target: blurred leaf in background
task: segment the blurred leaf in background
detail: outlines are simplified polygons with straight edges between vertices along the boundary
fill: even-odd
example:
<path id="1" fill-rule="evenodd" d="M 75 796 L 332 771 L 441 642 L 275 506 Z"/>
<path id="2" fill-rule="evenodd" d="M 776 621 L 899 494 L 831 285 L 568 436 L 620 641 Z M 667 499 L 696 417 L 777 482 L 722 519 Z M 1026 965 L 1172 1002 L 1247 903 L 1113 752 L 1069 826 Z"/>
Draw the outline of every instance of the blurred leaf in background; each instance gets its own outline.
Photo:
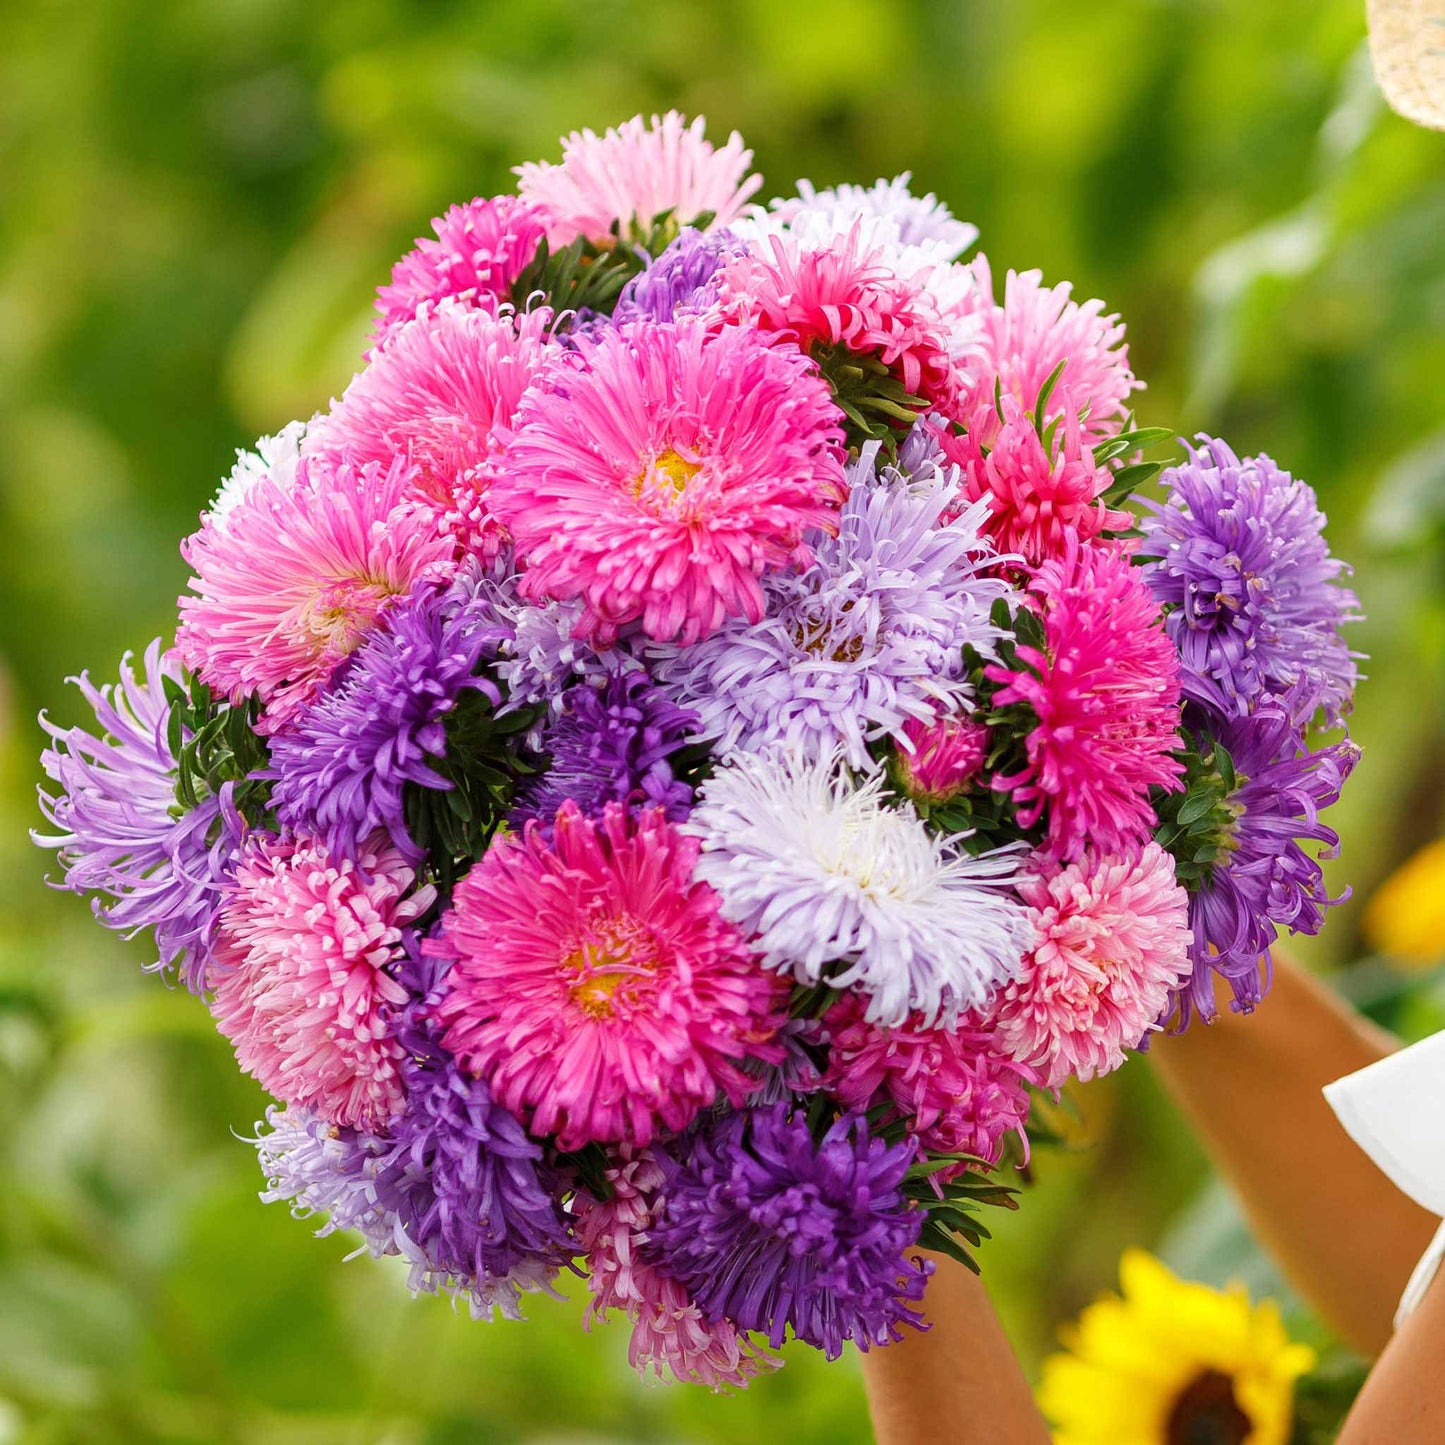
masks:
<path id="1" fill-rule="evenodd" d="M 474 1324 L 441 1300 L 410 1301 L 399 1276 L 257 1200 L 258 1172 L 244 1137 L 264 1106 L 195 1001 L 140 975 L 145 948 L 102 933 L 75 899 L 44 890 L 45 857 L 31 847 L 41 706 L 66 723 L 80 716 L 65 673 L 112 677 L 119 654 L 171 629 L 184 571 L 175 549 L 240 446 L 338 395 L 358 362 L 373 291 L 397 256 L 449 202 L 507 187 L 512 163 L 556 155 L 561 132 L 674 105 L 746 135 L 775 195 L 806 174 L 821 185 L 903 172 L 978 225 L 997 268 L 1037 266 L 1124 313 L 1145 392 L 1142 421 L 1224 433 L 1242 454 L 1265 449 L 1318 488 L 1371 619 L 1356 641 L 1372 657 L 1354 726 L 1367 754 L 1339 814 L 1346 845 L 1330 876 L 1361 896 L 1442 829 L 1445 596 L 1445 141 L 1387 113 L 1369 80 L 1361 0 L 1133 0 L 1089 8 L 1064 0 L 746 0 L 564 3 L 560 0 L 357 0 L 325 8 L 280 0 L 10 0 L 0 22 L 0 814 L 0 1441 L 345 1442 L 867 1440 L 858 1371 L 802 1351 L 739 1399 L 642 1387 L 627 1370 L 622 1330 L 578 1334 L 579 1304 L 539 1301 L 528 1326 Z M 1031 1363 L 1049 1349 L 1055 1326 L 1108 1284 L 1122 1246 L 1155 1241 L 1206 1180 L 1202 1159 L 1140 1062 L 1078 1096 L 1090 1148 L 1040 1155 L 1035 1186 L 983 1258 L 1008 1323 Z M 1414 1033 L 1445 1023 L 1438 981 L 1377 962 L 1341 977 L 1381 1018 Z M 1204 1279 L 1188 1253 L 1236 1274 L 1253 1251 L 1222 1195 L 1208 1194 L 1165 1243 L 1166 1258 Z M 1359 909 L 1352 903 L 1306 956 L 1336 968 L 1356 956 Z"/>

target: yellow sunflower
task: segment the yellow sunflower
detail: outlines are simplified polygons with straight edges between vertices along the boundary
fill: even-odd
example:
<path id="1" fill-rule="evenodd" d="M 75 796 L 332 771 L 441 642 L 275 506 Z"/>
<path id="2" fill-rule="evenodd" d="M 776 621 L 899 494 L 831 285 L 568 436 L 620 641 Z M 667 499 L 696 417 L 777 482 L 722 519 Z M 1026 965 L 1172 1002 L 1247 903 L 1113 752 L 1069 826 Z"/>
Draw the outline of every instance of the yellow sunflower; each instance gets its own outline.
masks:
<path id="1" fill-rule="evenodd" d="M 1105 1296 L 1084 1310 L 1075 1325 L 1061 1333 L 1067 1352 L 1046 1359 L 1037 1398 L 1054 1426 L 1054 1445 L 1287 1445 L 1292 1430 L 1294 1382 L 1313 1367 L 1316 1355 L 1309 1347 L 1289 1341 L 1273 1301 L 1253 1306 L 1241 1285 L 1222 1292 L 1176 1278 L 1162 1263 L 1142 1250 L 1130 1250 L 1120 1262 L 1122 1297 Z"/>
<path id="2" fill-rule="evenodd" d="M 1364 916 L 1364 931 L 1373 947 L 1404 962 L 1427 966 L 1445 958 L 1445 838 L 1418 850 L 1375 891 Z"/>

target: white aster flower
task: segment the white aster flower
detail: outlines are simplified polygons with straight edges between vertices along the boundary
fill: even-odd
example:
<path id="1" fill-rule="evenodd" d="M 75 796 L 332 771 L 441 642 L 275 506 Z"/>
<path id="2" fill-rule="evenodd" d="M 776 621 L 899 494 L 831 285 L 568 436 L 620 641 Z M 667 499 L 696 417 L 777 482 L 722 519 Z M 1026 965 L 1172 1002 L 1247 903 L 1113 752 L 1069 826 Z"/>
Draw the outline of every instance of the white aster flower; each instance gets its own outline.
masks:
<path id="1" fill-rule="evenodd" d="M 288 423 L 277 435 L 259 438 L 253 451 L 236 450 L 237 460 L 229 475 L 222 483 L 205 518 L 213 527 L 224 527 L 229 514 L 258 482 L 269 476 L 280 486 L 287 489 L 294 485 L 302 445 L 308 433 L 308 422 L 298 420 Z"/>
<path id="2" fill-rule="evenodd" d="M 834 754 L 811 762 L 790 753 L 740 755 L 710 778 L 685 828 L 703 844 L 695 875 L 718 891 L 722 912 L 752 939 L 765 965 L 809 985 L 822 981 L 868 994 L 868 1020 L 897 1027 L 912 1013 L 921 1013 L 929 1023 L 951 1026 L 961 1012 L 984 1005 L 997 988 L 1017 974 L 1033 936 L 1025 910 L 1012 892 L 1022 853 L 1009 847 L 973 858 L 953 840 L 926 830 L 911 804 L 890 798 L 881 773 L 858 785 Z"/>

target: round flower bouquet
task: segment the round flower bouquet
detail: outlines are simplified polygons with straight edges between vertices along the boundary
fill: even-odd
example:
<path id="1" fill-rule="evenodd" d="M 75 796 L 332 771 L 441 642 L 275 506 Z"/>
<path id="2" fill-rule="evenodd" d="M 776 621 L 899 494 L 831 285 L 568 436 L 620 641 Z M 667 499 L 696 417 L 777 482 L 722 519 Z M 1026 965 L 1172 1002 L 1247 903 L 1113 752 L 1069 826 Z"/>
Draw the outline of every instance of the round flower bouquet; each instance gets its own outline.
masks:
<path id="1" fill-rule="evenodd" d="M 901 179 L 751 205 L 750 153 L 672 115 L 566 139 L 560 162 L 522 165 L 516 193 L 454 206 L 393 270 L 363 367 L 331 409 L 245 451 L 182 552 L 193 573 L 172 647 L 155 643 L 108 688 L 78 680 L 96 729 L 48 727 L 47 843 L 108 927 L 153 930 L 161 970 L 201 996 L 240 1063 L 276 1100 L 256 1134 L 266 1193 L 411 1263 L 411 1283 L 508 1316 L 565 1270 L 587 1276 L 593 1317 L 628 1316 L 636 1366 L 723 1388 L 768 1367 L 790 1334 L 826 1352 L 884 1344 L 918 1323 L 933 1249 L 972 1262 L 981 1206 L 1009 1201 L 996 1170 L 1025 1155 L 1032 1097 L 1112 1070 L 1154 1030 L 1213 1013 L 1216 974 L 1248 1010 L 1278 927 L 1315 931 L 1330 900 L 1309 845 L 1336 841 L 1322 820 L 1357 756 L 1349 741 L 1309 742 L 1347 712 L 1356 668 L 1338 628 L 1356 615 L 1310 490 L 1273 464 L 1204 437 L 1130 510 L 1170 433 L 1133 425 L 1134 378 L 1117 318 L 1028 272 L 1007 274 L 1001 299 L 970 227 Z"/>

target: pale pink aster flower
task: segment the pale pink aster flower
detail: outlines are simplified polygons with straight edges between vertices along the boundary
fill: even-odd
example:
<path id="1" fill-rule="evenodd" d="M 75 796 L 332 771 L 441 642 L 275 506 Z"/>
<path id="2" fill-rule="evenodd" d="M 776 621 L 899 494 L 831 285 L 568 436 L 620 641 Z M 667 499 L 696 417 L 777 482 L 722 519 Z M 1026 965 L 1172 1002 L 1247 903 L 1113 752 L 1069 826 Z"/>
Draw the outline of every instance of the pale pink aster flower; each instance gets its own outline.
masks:
<path id="1" fill-rule="evenodd" d="M 397 328 L 389 344 L 352 382 L 328 415 L 314 425 L 304 453 L 334 467 L 342 462 L 390 464 L 398 456 L 415 468 L 414 492 L 468 551 L 490 562 L 504 541 L 502 530 L 485 507 L 486 463 L 495 456 L 522 398 L 554 344 L 548 335 L 551 313 L 544 309 L 518 314 L 505 306 L 494 313 L 467 309 L 449 300 Z"/>
<path id="2" fill-rule="evenodd" d="M 437 239 L 422 238 L 393 268 L 390 283 L 379 290 L 375 307 L 379 315 L 373 338 L 376 349 L 386 346 L 399 329 L 424 308 L 449 300 L 462 306 L 494 312 L 510 298 L 513 284 L 535 256 L 545 233 L 545 218 L 538 208 L 509 194 L 457 204 L 431 223 Z"/>
<path id="3" fill-rule="evenodd" d="M 965 792 L 982 771 L 989 747 L 989 730 L 985 725 L 965 715 L 948 715 L 926 723 L 912 717 L 905 723 L 897 750 L 897 767 L 899 779 L 908 795 L 918 801 L 934 804 L 945 803 Z"/>
<path id="4" fill-rule="evenodd" d="M 390 465 L 304 465 L 289 487 L 270 475 L 254 481 L 219 524 L 207 522 L 181 546 L 196 575 L 189 584 L 195 595 L 182 596 L 175 652 L 211 687 L 236 703 L 257 692 L 266 708 L 258 730 L 272 733 L 313 697 L 398 598 L 405 598 L 418 581 L 445 578 L 454 567 L 455 543 L 439 526 L 434 515 L 414 502 L 415 471 L 398 458 Z"/>
<path id="5" fill-rule="evenodd" d="M 622 1310 L 633 1324 L 628 1361 L 644 1378 L 651 1369 L 661 1381 L 671 1374 L 677 1381 L 700 1384 L 716 1392 L 745 1386 L 756 1375 L 780 1367 L 779 1358 L 759 1349 L 725 1317 L 711 1324 L 680 1283 L 661 1272 L 648 1256 L 646 1237 L 655 1215 L 664 1172 L 647 1153 L 606 1171 L 612 1197 L 600 1203 L 584 1193 L 577 1196 L 578 1237 L 587 1260 L 591 1298 L 583 1323 L 587 1329 L 614 1310 Z"/>
<path id="6" fill-rule="evenodd" d="M 403 930 L 429 908 L 436 895 L 430 885 L 414 889 L 415 874 L 395 849 L 380 840 L 360 848 L 356 860 L 332 856 L 320 842 L 264 840 L 254 844 L 238 868 L 233 888 L 221 907 L 208 982 L 213 992 L 211 1009 L 221 1032 L 233 1043 L 240 1066 L 282 1102 L 310 1107 L 332 1124 L 377 1131 L 399 1112 L 404 1102 L 400 1046 L 388 1032 L 386 1015 L 409 997 L 391 969 L 403 951 Z"/>
<path id="7" fill-rule="evenodd" d="M 999 1162 L 1006 1137 L 1015 1132 L 1027 1149 L 1025 1129 L 1030 1109 L 1029 1083 L 1035 1079 L 1032 1070 L 1013 1061 L 977 1014 L 965 1014 L 953 1028 L 932 1027 L 916 1013 L 898 1027 L 883 1027 L 867 1021 L 863 1004 L 852 995 L 843 995 L 824 1019 L 831 1046 L 824 1088 L 848 1108 L 862 1113 L 884 1103 L 928 1152 L 967 1154 L 991 1167 Z"/>
<path id="8" fill-rule="evenodd" d="M 702 116 L 689 125 L 680 113 L 671 111 L 647 124 L 640 114 L 599 136 L 589 128 L 562 138 L 562 163 L 530 162 L 514 168 L 519 178 L 518 191 L 523 200 L 541 208 L 546 215 L 548 239 L 554 247 L 566 245 L 580 234 L 597 244 L 608 244 L 615 223 L 625 236 L 632 223 L 645 231 L 657 216 L 669 211 L 678 225 L 689 225 L 710 214 L 714 228 L 728 225 L 761 184 L 761 177 L 746 172 L 753 156 L 735 131 L 720 150 L 706 140 Z"/>
<path id="9" fill-rule="evenodd" d="M 1064 419 L 1047 451 L 1032 418 L 1012 395 L 1001 399 L 1005 421 L 999 428 L 995 400 L 990 396 L 961 437 L 943 429 L 938 436 L 944 455 L 961 469 L 958 509 L 985 498 L 990 509 L 984 529 L 1003 553 L 1020 554 L 1031 567 L 1062 554 L 1071 535 L 1085 542 L 1105 531 L 1124 531 L 1135 524 L 1130 513 L 1109 509 L 1101 497 L 1113 480 L 1109 468 L 1096 464 L 1077 411 L 1064 391 L 1054 393 Z M 993 434 L 992 444 L 985 448 L 979 438 Z"/>
<path id="10" fill-rule="evenodd" d="M 821 244 L 788 232 L 761 237 L 754 250 L 726 262 L 715 279 L 720 319 L 786 337 L 808 353 L 827 346 L 876 357 L 906 390 L 946 416 L 958 417 L 963 378 L 951 354 L 949 327 L 930 295 L 913 279 L 904 279 L 889 265 L 883 248 L 869 248 L 860 222 L 846 235 Z"/>
<path id="11" fill-rule="evenodd" d="M 499 458 L 486 500 L 513 537 L 522 568 L 521 593 L 529 601 L 581 599 L 585 607 L 571 634 L 606 646 L 625 624 L 638 620 L 650 638 L 689 645 L 715 632 L 730 615 L 758 622 L 765 609 L 760 574 L 807 558 L 802 539 L 810 527 L 834 532 L 847 485 L 841 458 L 840 415 L 817 371 L 797 349 L 733 326 L 714 334 L 700 317 L 685 317 L 672 324 L 639 321 L 608 329 L 558 360 L 521 401 L 512 439 Z"/>
<path id="12" fill-rule="evenodd" d="M 1039 1070 L 1044 1085 L 1057 1088 L 1072 1076 L 1085 1080 L 1113 1071 L 1167 1013 L 1172 994 L 1190 975 L 1188 896 L 1176 880 L 1171 856 L 1152 840 L 1127 854 L 1098 854 L 1091 850 L 1066 867 L 1044 861 L 1042 871 L 1025 876 L 1019 890 L 1029 908 L 1040 941 L 1026 957 L 1022 971 L 1000 991 L 992 1010 L 1000 1046 L 1015 1059 Z"/>
<path id="13" fill-rule="evenodd" d="M 632 820 L 623 806 L 609 803 L 600 821 L 589 820 L 569 799 L 558 812 L 549 840 L 539 824 L 529 822 L 523 834 L 500 835 L 458 886 L 438 949 L 458 956 L 436 1015 L 446 1029 L 445 1046 L 537 1135 L 556 1134 L 564 1151 L 595 1141 L 647 1145 L 663 1130 L 680 1130 L 721 1094 L 739 1104 L 757 1082 L 740 1066 L 751 1057 L 775 1063 L 783 1056 L 774 1041 L 787 988 L 763 968 L 736 929 L 722 918 L 714 890 L 692 878 L 699 844 L 675 831 L 656 808 Z"/>
<path id="14" fill-rule="evenodd" d="M 970 384 L 958 419 L 982 419 L 987 429 L 978 441 L 990 444 L 1001 420 L 992 409 L 996 390 L 1018 402 L 1023 412 L 1032 413 L 1045 382 L 1061 361 L 1065 364 L 1046 409 L 1050 418 L 1061 413 L 1066 402 L 1082 419 L 1083 440 L 1090 446 L 1115 432 L 1128 410 L 1131 393 L 1143 387 L 1130 370 L 1124 327 L 1115 314 L 1104 315 L 1104 303 L 1096 299 L 1080 304 L 1072 300 L 1070 282 L 1045 288 L 1040 271 L 1007 272 L 1003 305 L 986 303 L 994 293 L 988 259 L 980 254 L 971 264 L 983 302 L 974 313 L 966 350 Z"/>
<path id="15" fill-rule="evenodd" d="M 1182 766 L 1177 759 L 1180 693 L 1179 660 L 1144 577 L 1117 545 L 1070 543 L 1066 555 L 1043 564 L 1030 587 L 1042 614 L 1045 649 L 1021 645 L 1017 654 L 1029 670 L 1012 671 L 990 664 L 986 675 L 1003 685 L 993 698 L 994 708 L 1027 702 L 1038 718 L 1026 738 L 1026 764 L 1013 774 L 995 776 L 992 786 L 1012 793 L 1023 826 L 1030 827 L 1047 812 L 1047 838 L 1053 852 L 1065 859 L 1079 858 L 1086 844 L 1111 852 L 1122 852 L 1148 838 L 1157 822 L 1149 796 L 1152 786 L 1177 791 Z"/>

